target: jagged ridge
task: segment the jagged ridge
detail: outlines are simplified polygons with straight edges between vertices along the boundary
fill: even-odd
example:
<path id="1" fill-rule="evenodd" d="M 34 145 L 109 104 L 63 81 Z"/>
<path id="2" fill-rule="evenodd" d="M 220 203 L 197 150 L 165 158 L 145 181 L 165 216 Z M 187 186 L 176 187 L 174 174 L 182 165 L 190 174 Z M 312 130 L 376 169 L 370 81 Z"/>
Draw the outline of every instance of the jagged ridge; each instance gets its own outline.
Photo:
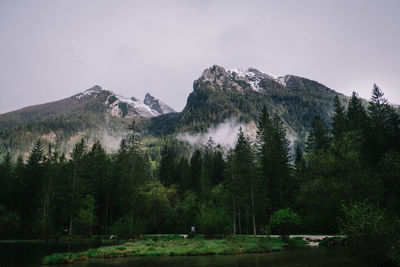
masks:
<path id="1" fill-rule="evenodd" d="M 346 97 L 315 81 L 292 75 L 288 75 L 277 78 L 259 71 L 255 68 L 227 70 L 220 66 L 215 65 L 203 71 L 200 77 L 193 83 L 193 92 L 189 95 L 187 103 L 180 117 L 180 124 L 181 129 L 192 131 L 203 131 L 213 124 L 217 124 L 233 117 L 245 122 L 256 121 L 260 111 L 265 104 L 271 114 L 276 113 L 281 117 L 293 139 L 304 141 L 311 121 L 316 114 L 320 115 L 328 122 L 333 111 L 332 100 L 336 94 L 346 103 Z"/>
<path id="2" fill-rule="evenodd" d="M 97 85 L 92 88 L 88 89 L 83 92 L 74 96 L 79 100 L 90 98 L 105 97 L 104 101 L 102 102 L 106 105 L 109 112 L 112 116 L 123 118 L 136 118 L 134 117 L 149 118 L 170 113 L 175 111 L 164 103 L 150 95 L 148 92 L 146 95 L 144 101 L 139 100 L 133 97 L 128 98 L 115 94 L 112 91 L 104 90 L 99 86 Z"/>
<path id="3" fill-rule="evenodd" d="M 56 148 L 63 152 L 70 151 L 71 147 L 81 137 L 86 136 L 89 143 L 99 140 L 106 144 L 115 143 L 114 147 L 118 147 L 118 142 L 126 132 L 127 126 L 132 118 L 141 118 L 143 129 L 146 135 L 156 136 L 174 134 L 185 131 L 195 132 L 204 131 L 209 127 L 223 122 L 227 119 L 233 118 L 243 122 L 256 122 L 261 109 L 265 105 L 271 114 L 276 113 L 282 118 L 292 139 L 298 139 L 304 141 L 311 121 L 316 114 L 321 115 L 327 122 L 332 112 L 332 100 L 335 95 L 339 95 L 342 100 L 346 101 L 346 97 L 315 81 L 291 75 L 276 78 L 272 76 L 261 72 L 254 68 L 227 70 L 222 67 L 215 65 L 203 71 L 200 77 L 193 82 L 193 89 L 182 112 L 178 113 L 164 103 L 149 94 L 142 101 L 133 97 L 127 98 L 118 95 L 108 90 L 104 90 L 99 86 L 95 86 L 69 98 L 54 102 L 25 108 L 20 110 L 0 115 L 0 149 L 25 153 L 29 151 L 33 143 L 40 137 L 56 144 Z"/>

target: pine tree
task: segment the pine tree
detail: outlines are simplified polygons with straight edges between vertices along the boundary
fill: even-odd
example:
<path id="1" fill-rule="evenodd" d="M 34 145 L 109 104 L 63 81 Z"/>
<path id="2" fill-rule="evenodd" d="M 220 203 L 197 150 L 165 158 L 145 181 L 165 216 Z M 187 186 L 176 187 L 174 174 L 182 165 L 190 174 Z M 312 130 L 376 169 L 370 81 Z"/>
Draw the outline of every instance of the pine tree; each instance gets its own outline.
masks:
<path id="1" fill-rule="evenodd" d="M 42 237 L 47 238 L 49 233 L 48 232 L 48 228 L 51 228 L 51 217 L 50 210 L 54 193 L 54 176 L 58 154 L 57 152 L 53 151 L 53 146 L 50 142 L 48 145 L 47 152 L 44 158 L 44 168 L 43 187 L 40 196 L 42 203 L 41 211 L 42 215 L 41 221 L 42 231 Z"/>
<path id="2" fill-rule="evenodd" d="M 347 116 L 347 124 L 348 130 L 362 132 L 366 130 L 368 119 L 364 106 L 361 100 L 358 96 L 357 93 L 353 92 L 351 97 L 349 101 L 349 104 L 348 109 L 346 114 Z"/>
<path id="3" fill-rule="evenodd" d="M 33 235 L 37 234 L 40 230 L 39 229 L 41 215 L 37 212 L 41 210 L 41 195 L 43 191 L 44 179 L 44 162 L 45 158 L 42 146 L 41 145 L 41 141 L 37 140 L 29 156 L 26 168 L 26 176 L 24 177 L 25 189 L 25 194 L 23 198 L 31 200 L 24 213 L 27 217 L 23 219 L 27 219 L 30 218 L 31 222 L 34 220 L 34 223 L 32 223 L 28 226 L 25 225 L 25 229 L 30 229 L 31 233 L 29 234 Z"/>
<path id="4" fill-rule="evenodd" d="M 0 165 L 0 205 L 2 205 L 6 207 L 12 206 L 10 202 L 12 202 L 13 197 L 12 193 L 13 175 L 13 166 L 11 154 L 10 152 L 7 152 L 4 157 L 3 161 Z"/>
<path id="5" fill-rule="evenodd" d="M 170 145 L 166 142 L 162 150 L 161 151 L 161 156 L 159 165 L 158 169 L 158 173 L 159 179 L 164 186 L 169 186 L 176 182 L 177 180 L 177 154 Z"/>
<path id="6" fill-rule="evenodd" d="M 201 149 L 196 149 L 193 153 L 191 158 L 190 161 L 190 176 L 191 178 L 189 182 L 189 188 L 197 193 L 200 189 L 200 182 L 202 175 L 204 171 L 203 167 L 203 161 L 202 154 L 200 150 Z"/>
<path id="7" fill-rule="evenodd" d="M 343 136 L 343 134 L 346 130 L 347 127 L 346 122 L 346 115 L 345 110 L 339 99 L 339 98 L 336 94 L 333 101 L 334 107 L 334 114 L 332 118 L 332 133 L 335 139 L 337 140 L 341 140 Z"/>
<path id="8" fill-rule="evenodd" d="M 264 198 L 264 207 L 261 212 L 265 213 L 268 212 L 269 214 L 273 211 L 286 206 L 289 204 L 292 197 L 292 190 L 291 172 L 288 142 L 286 138 L 286 131 L 281 120 L 277 114 L 271 119 L 269 115 L 265 107 L 264 107 L 258 121 L 257 140 L 257 145 L 259 156 L 258 164 L 260 172 L 260 186 L 264 195 L 266 193 L 268 200 Z"/>
<path id="9" fill-rule="evenodd" d="M 190 166 L 188 160 L 185 156 L 182 155 L 179 159 L 178 164 L 177 171 L 178 169 L 178 180 L 177 182 L 179 186 L 179 190 L 182 194 L 189 190 L 190 172 Z"/>
<path id="10" fill-rule="evenodd" d="M 97 215 L 92 214 L 90 218 L 98 218 L 99 220 L 100 232 L 107 234 L 110 228 L 109 221 L 110 212 L 111 192 L 110 194 L 111 189 L 112 177 L 110 173 L 110 161 L 103 147 L 99 141 L 96 141 L 93 145 L 87 156 L 87 163 L 88 167 L 87 174 L 87 178 L 91 186 L 90 195 L 87 195 L 85 198 L 86 203 L 90 203 L 91 197 L 93 197 Z"/>
<path id="11" fill-rule="evenodd" d="M 72 175 L 71 179 L 70 188 L 69 219 L 69 227 L 68 232 L 70 236 L 73 235 L 74 220 L 78 217 L 81 206 L 81 201 L 84 195 L 86 189 L 86 185 L 83 179 L 84 173 L 84 165 L 85 163 L 84 158 L 87 152 L 86 150 L 87 148 L 85 140 L 82 138 L 75 146 L 71 154 L 71 159 L 70 163 L 72 168 Z"/>
<path id="12" fill-rule="evenodd" d="M 35 144 L 29 156 L 28 161 L 28 166 L 36 168 L 37 167 L 41 164 L 44 159 L 44 154 L 40 139 L 35 143 Z"/>
<path id="13" fill-rule="evenodd" d="M 253 229 L 253 234 L 256 235 L 255 203 L 255 192 L 256 176 L 254 170 L 254 158 L 253 151 L 249 137 L 244 134 L 241 127 L 239 129 L 237 141 L 234 150 L 233 167 L 234 165 L 234 180 L 241 188 L 238 195 L 238 199 L 239 215 L 241 211 L 245 211 L 250 205 L 252 221 Z"/>
<path id="14" fill-rule="evenodd" d="M 204 163 L 206 175 L 208 178 L 212 185 L 216 185 L 223 181 L 223 174 L 225 167 L 225 161 L 223 157 L 223 150 L 221 146 L 220 145 L 216 145 L 212 138 L 210 137 L 208 141 L 205 149 L 204 158 Z"/>
<path id="15" fill-rule="evenodd" d="M 371 99 L 368 106 L 368 113 L 370 125 L 370 128 L 367 135 L 367 139 L 368 149 L 372 154 L 375 160 L 377 159 L 391 147 L 396 147 L 395 141 L 396 142 L 395 138 L 399 136 L 399 121 L 398 116 L 391 106 L 388 103 L 387 99 L 384 98 L 384 94 L 378 86 L 374 83 L 373 87 Z"/>
<path id="16" fill-rule="evenodd" d="M 295 150 L 295 159 L 294 163 L 296 171 L 296 172 L 300 172 L 305 166 L 306 165 L 305 160 L 303 155 L 303 151 L 299 143 L 296 143 Z"/>
<path id="17" fill-rule="evenodd" d="M 227 163 L 226 167 L 224 171 L 224 185 L 228 192 L 230 192 L 232 201 L 232 211 L 233 231 L 233 235 L 236 236 L 237 232 L 237 223 L 236 225 L 237 218 L 236 211 L 237 207 L 236 203 L 236 199 L 239 194 L 240 186 L 237 182 L 234 175 L 234 152 L 231 148 L 227 154 Z"/>
<path id="18" fill-rule="evenodd" d="M 132 157 L 134 157 L 136 155 L 141 153 L 141 149 L 140 134 L 138 133 L 138 129 L 136 120 L 134 119 L 128 129 L 132 132 L 125 138 L 125 143 L 128 149 L 131 156 Z"/>
<path id="19" fill-rule="evenodd" d="M 311 127 L 309 135 L 307 141 L 307 148 L 309 151 L 314 150 L 325 150 L 328 148 L 329 144 L 329 132 L 327 124 L 325 123 L 320 115 L 316 115 L 313 120 L 311 124 Z"/>

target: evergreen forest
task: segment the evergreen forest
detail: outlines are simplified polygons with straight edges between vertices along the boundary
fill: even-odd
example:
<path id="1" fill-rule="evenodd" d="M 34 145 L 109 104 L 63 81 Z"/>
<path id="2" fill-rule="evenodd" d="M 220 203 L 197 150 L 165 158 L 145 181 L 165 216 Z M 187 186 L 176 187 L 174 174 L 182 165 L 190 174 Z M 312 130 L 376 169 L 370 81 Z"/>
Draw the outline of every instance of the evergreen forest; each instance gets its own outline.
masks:
<path id="1" fill-rule="evenodd" d="M 26 161 L 21 157 L 13 158 L 10 152 L 4 151 L 0 164 L 0 239 L 57 239 L 76 236 L 89 237 L 96 235 L 116 235 L 121 238 L 130 238 L 143 234 L 172 233 L 187 234 L 194 225 L 197 233 L 213 235 L 274 234 L 278 231 L 270 221 L 274 214 L 294 213 L 300 222 L 290 233 L 325 234 L 342 234 L 359 247 L 372 247 L 379 255 L 397 253 L 400 229 L 400 120 L 398 111 L 390 105 L 379 87 L 374 85 L 370 101 L 366 102 L 353 93 L 347 104 L 336 96 L 333 100 L 334 110 L 332 117 L 328 121 L 317 114 L 312 121 L 305 145 L 298 143 L 291 149 L 283 122 L 277 114 L 271 114 L 264 105 L 257 119 L 257 138 L 252 140 L 239 129 L 235 146 L 227 151 L 210 138 L 207 144 L 188 154 L 181 143 L 171 138 L 164 137 L 158 157 L 150 155 L 141 142 L 141 137 L 133 122 L 129 135 L 121 142 L 117 153 L 107 153 L 99 141 L 89 148 L 84 138 L 75 144 L 72 153 L 66 155 L 57 151 L 51 144 L 43 146 L 41 140 L 36 141 Z"/>

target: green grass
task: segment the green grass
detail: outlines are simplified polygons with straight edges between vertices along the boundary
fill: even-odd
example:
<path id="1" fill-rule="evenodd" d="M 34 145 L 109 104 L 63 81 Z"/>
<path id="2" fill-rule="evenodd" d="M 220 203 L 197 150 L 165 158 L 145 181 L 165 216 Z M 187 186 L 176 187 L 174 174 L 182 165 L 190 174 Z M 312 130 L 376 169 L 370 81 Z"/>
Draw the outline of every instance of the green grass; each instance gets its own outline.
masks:
<path id="1" fill-rule="evenodd" d="M 77 253 L 58 253 L 48 256 L 43 259 L 43 264 L 51 264 L 70 263 L 81 260 L 86 260 L 90 258 L 112 258 L 134 256 L 174 256 L 197 255 L 216 255 L 231 254 L 254 253 L 262 253 L 281 250 L 286 243 L 279 238 L 262 238 L 246 236 L 216 240 L 208 240 L 200 238 L 188 239 L 183 239 L 179 237 L 173 238 L 154 238 L 154 236 L 148 236 L 143 240 L 132 242 L 127 242 L 123 244 L 112 246 L 108 246 Z"/>

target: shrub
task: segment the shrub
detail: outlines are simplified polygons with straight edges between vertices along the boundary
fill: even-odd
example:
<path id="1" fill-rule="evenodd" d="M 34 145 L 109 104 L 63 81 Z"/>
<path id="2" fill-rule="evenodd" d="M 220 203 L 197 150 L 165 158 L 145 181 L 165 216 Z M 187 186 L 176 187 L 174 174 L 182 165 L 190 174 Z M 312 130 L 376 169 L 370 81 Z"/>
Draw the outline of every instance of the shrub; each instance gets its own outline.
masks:
<path id="1" fill-rule="evenodd" d="M 346 236 L 349 244 L 359 249 L 362 254 L 371 260 L 378 262 L 384 262 L 389 259 L 388 255 L 394 255 L 398 254 L 398 248 L 396 248 L 396 242 L 400 241 L 399 230 L 399 223 L 395 217 L 390 215 L 383 209 L 376 205 L 374 205 L 364 201 L 365 202 L 357 202 L 353 203 L 348 206 L 344 205 L 340 206 L 343 212 L 343 218 L 340 218 L 340 223 L 339 227 L 342 234 Z"/>
<path id="2" fill-rule="evenodd" d="M 290 233 L 294 233 L 300 226 L 302 222 L 302 221 L 298 214 L 297 214 L 290 209 L 291 208 L 287 208 L 285 209 L 281 209 L 273 213 L 270 218 L 269 223 L 270 230 L 274 233 L 276 233 L 280 235 L 282 239 L 286 240 L 290 237 L 289 236 Z"/>
<path id="3" fill-rule="evenodd" d="M 144 229 L 143 223 L 140 221 L 136 220 L 129 216 L 125 215 L 115 222 L 112 227 L 112 233 L 125 238 L 130 238 L 138 235 L 142 233 L 143 233 Z"/>
<path id="4" fill-rule="evenodd" d="M 4 207 L 0 205 L 0 239 L 9 239 L 17 237 L 17 236 L 20 231 L 20 220 L 19 216 L 15 213 L 6 211 L 5 207 Z"/>
<path id="5" fill-rule="evenodd" d="M 231 217 L 222 209 L 213 207 L 208 209 L 203 213 L 197 216 L 197 220 L 198 230 L 196 228 L 196 232 L 200 233 L 209 234 L 214 234 L 229 233 L 231 229 L 230 227 L 231 223 Z"/>

